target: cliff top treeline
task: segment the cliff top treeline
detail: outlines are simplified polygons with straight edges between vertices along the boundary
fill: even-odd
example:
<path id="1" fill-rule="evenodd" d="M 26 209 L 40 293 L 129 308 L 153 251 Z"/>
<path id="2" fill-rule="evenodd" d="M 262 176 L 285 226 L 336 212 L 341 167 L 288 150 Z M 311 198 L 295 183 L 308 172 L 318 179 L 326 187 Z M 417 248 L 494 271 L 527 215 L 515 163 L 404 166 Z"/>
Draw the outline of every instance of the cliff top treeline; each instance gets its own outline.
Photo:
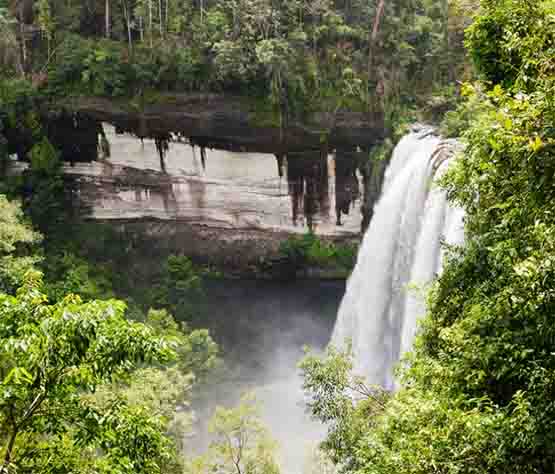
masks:
<path id="1" fill-rule="evenodd" d="M 212 92 L 244 96 L 257 103 L 262 112 L 269 112 L 279 124 L 314 111 L 334 112 L 342 110 L 385 112 L 385 116 L 394 119 L 400 110 L 428 101 L 435 95 L 444 98 L 434 100 L 439 107 L 454 96 L 445 88 L 465 74 L 463 33 L 468 17 L 466 0 L 452 2 L 445 0 L 315 0 L 192 0 L 188 1 L 166 0 L 0 0 L 0 64 L 4 78 L 26 78 L 48 96 L 86 95 L 127 98 L 135 108 L 169 99 L 159 94 L 171 92 Z"/>

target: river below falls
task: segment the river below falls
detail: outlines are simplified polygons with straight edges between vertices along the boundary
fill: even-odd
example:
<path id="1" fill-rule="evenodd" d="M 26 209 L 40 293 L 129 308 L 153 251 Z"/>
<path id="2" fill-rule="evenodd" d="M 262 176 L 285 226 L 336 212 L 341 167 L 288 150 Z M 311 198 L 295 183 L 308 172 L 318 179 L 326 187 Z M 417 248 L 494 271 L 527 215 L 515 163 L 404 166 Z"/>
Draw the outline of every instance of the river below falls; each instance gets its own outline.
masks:
<path id="1" fill-rule="evenodd" d="M 343 281 L 316 281 L 304 280 L 292 282 L 242 280 L 220 281 L 208 281 L 206 286 L 207 300 L 201 325 L 210 328 L 225 354 L 226 370 L 219 382 L 198 394 L 193 405 L 197 421 L 194 435 L 188 442 L 193 452 L 202 453 L 209 444 L 206 423 L 217 405 L 232 406 L 238 402 L 241 394 L 247 391 L 254 391 L 261 404 L 263 420 L 279 445 L 279 458 L 283 474 L 301 474 L 312 449 L 325 433 L 324 426 L 310 419 L 305 409 L 300 377 L 296 367 L 303 354 L 303 346 L 307 345 L 318 351 L 322 350 L 329 341 L 338 307 L 346 286 Z"/>

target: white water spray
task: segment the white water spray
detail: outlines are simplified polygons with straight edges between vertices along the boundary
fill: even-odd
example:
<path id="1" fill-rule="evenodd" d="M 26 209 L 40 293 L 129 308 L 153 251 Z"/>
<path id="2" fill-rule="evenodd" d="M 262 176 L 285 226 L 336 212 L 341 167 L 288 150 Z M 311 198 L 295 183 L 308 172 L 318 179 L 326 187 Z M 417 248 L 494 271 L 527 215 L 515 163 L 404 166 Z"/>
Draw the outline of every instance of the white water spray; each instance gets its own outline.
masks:
<path id="1" fill-rule="evenodd" d="M 421 130 L 405 136 L 396 148 L 386 174 L 382 197 L 376 206 L 371 224 L 363 239 L 356 266 L 350 278 L 339 312 L 331 343 L 341 347 L 347 340 L 351 340 L 356 372 L 366 376 L 369 383 L 382 385 L 386 390 L 394 387 L 393 369 L 402 354 L 411 349 L 419 318 L 425 311 L 423 295 L 406 288 L 410 284 L 423 289 L 441 269 L 441 242 L 458 243 L 462 241 L 463 218 L 462 211 L 448 206 L 444 191 L 433 186 L 433 178 L 443 172 L 448 165 L 449 147 L 429 130 Z"/>

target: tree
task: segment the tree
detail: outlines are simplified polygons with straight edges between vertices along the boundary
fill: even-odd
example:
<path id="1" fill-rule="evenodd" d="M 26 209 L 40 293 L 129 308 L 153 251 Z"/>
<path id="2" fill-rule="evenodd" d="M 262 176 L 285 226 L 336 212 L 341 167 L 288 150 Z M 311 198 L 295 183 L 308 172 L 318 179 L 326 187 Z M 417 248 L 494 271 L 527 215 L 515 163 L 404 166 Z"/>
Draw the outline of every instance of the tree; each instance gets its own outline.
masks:
<path id="1" fill-rule="evenodd" d="M 369 33 L 368 48 L 368 79 L 369 85 L 375 82 L 376 75 L 374 70 L 377 66 L 374 59 L 376 45 L 380 31 L 380 27 L 385 8 L 385 0 L 379 0 L 377 5 L 372 28 Z M 377 112 L 376 104 L 371 112 Z M 373 102 L 369 101 L 369 105 Z"/>
<path id="2" fill-rule="evenodd" d="M 184 374 L 193 374 L 197 379 L 203 377 L 215 367 L 219 362 L 218 357 L 219 349 L 217 345 L 210 336 L 208 330 L 202 329 L 192 330 L 192 332 L 184 322 L 177 323 L 172 315 L 165 310 L 156 310 L 150 309 L 147 315 L 146 323 L 150 327 L 160 336 L 170 337 L 177 342 L 175 350 L 176 352 L 176 367 Z"/>
<path id="3" fill-rule="evenodd" d="M 109 407 L 115 398 L 123 401 L 127 407 L 144 412 L 149 418 L 157 420 L 160 430 L 166 438 L 166 444 L 174 451 L 168 456 L 160 459 L 159 470 L 165 474 L 183 474 L 183 458 L 185 454 L 185 439 L 192 434 L 193 417 L 189 407 L 190 393 L 193 383 L 193 374 L 184 374 L 177 367 L 155 368 L 151 367 L 137 370 L 123 380 L 100 387 L 91 398 L 100 408 Z"/>
<path id="4" fill-rule="evenodd" d="M 115 396 L 104 404 L 90 397 L 97 387 L 131 372 L 138 363 L 156 361 L 163 363 L 174 357 L 171 341 L 159 338 L 144 324 L 127 322 L 124 316 L 125 304 L 114 300 L 83 303 L 78 296 L 72 295 L 50 306 L 41 290 L 41 274 L 30 272 L 15 296 L 0 294 L 0 424 L 3 428 L 0 436 L 1 472 L 59 472 L 63 465 L 64 472 L 72 471 L 87 472 L 158 473 L 161 464 L 172 456 L 172 447 L 164 433 L 160 417 L 153 417 L 140 405 L 134 406 Z"/>
<path id="5" fill-rule="evenodd" d="M 24 75 L 23 65 L 22 64 L 18 52 L 19 46 L 15 32 L 16 20 L 10 14 L 7 8 L 0 7 L 0 65 L 1 63 L 7 72 L 12 68 L 15 68 L 20 75 Z"/>
<path id="6" fill-rule="evenodd" d="M 79 294 L 81 298 L 85 301 L 96 299 L 105 299 L 114 297 L 111 280 L 105 269 L 100 264 L 92 265 L 84 259 L 69 251 L 64 251 L 60 254 L 49 251 L 41 268 L 44 268 L 47 279 L 44 290 L 50 301 L 61 301 L 68 293 Z"/>
<path id="7" fill-rule="evenodd" d="M 303 387 L 308 397 L 308 409 L 315 418 L 328 426 L 328 434 L 321 447 L 325 457 L 341 468 L 342 472 L 354 472 L 363 467 L 357 452 L 358 444 L 373 426 L 375 417 L 382 413 L 389 395 L 379 387 L 369 387 L 362 378 L 352 374 L 353 363 L 351 350 L 340 351 L 330 346 L 322 358 L 308 352 L 299 365 L 304 379 Z"/>
<path id="8" fill-rule="evenodd" d="M 288 61 L 293 52 L 286 41 L 275 39 L 265 39 L 258 43 L 255 50 L 258 61 L 265 67 L 270 78 L 270 100 L 276 107 L 278 111 L 281 132 L 283 133 L 283 128 L 288 124 L 283 121 L 287 118 L 287 89 Z"/>
<path id="9" fill-rule="evenodd" d="M 218 348 L 205 330 L 188 331 L 185 325 L 178 325 L 170 314 L 163 310 L 150 310 L 144 323 L 153 330 L 155 335 L 170 339 L 174 342 L 176 357 L 172 365 L 165 367 L 150 367 L 137 370 L 124 379 L 102 386 L 93 397 L 104 404 L 113 398 L 115 393 L 129 405 L 147 411 L 150 416 L 159 420 L 164 432 L 170 440 L 179 456 L 173 456 L 165 460 L 161 472 L 183 474 L 183 457 L 185 453 L 185 440 L 192 432 L 192 414 L 189 408 L 192 386 L 203 379 L 205 375 L 217 365 Z"/>
<path id="10" fill-rule="evenodd" d="M 23 281 L 23 277 L 27 271 L 31 270 L 40 260 L 38 256 L 29 251 L 29 247 L 41 241 L 41 235 L 33 230 L 30 226 L 25 223 L 21 207 L 18 202 L 10 202 L 4 195 L 0 195 L 0 291 L 11 291 L 17 287 Z"/>
<path id="11" fill-rule="evenodd" d="M 24 175 L 23 194 L 23 204 L 26 212 L 37 227 L 46 237 L 53 238 L 60 230 L 61 224 L 70 207 L 68 204 L 69 196 L 68 188 L 64 184 L 61 167 L 60 153 L 39 130 L 37 134 L 40 138 L 27 155 L 31 165 Z"/>
<path id="12" fill-rule="evenodd" d="M 200 277 L 189 258 L 184 256 L 179 256 L 171 255 L 167 260 L 164 266 L 160 280 L 153 288 L 150 300 L 155 308 L 167 309 L 172 314 L 180 321 L 191 321 L 197 312 L 197 307 L 203 296 L 202 282 Z"/>
<path id="13" fill-rule="evenodd" d="M 128 0 L 121 0 L 121 4 L 122 6 L 127 33 L 129 51 L 131 52 L 133 47 L 132 38 L 132 27 L 131 25 L 132 21 L 131 12 L 131 8 L 128 4 Z"/>
<path id="14" fill-rule="evenodd" d="M 271 439 L 259 418 L 259 408 L 252 394 L 247 394 L 242 397 L 241 402 L 237 408 L 229 409 L 218 407 L 209 425 L 209 429 L 216 439 L 210 446 L 209 451 L 206 456 L 194 459 L 189 462 L 186 470 L 187 474 L 208 474 L 214 472 L 222 474 L 279 474 L 279 468 L 275 459 L 275 443 Z"/>
<path id="15" fill-rule="evenodd" d="M 38 22 L 42 32 L 47 41 L 48 53 L 48 59 L 50 58 L 51 52 L 51 44 L 53 39 L 55 27 L 54 19 L 51 8 L 49 0 L 39 0 L 38 5 Z"/>
<path id="16" fill-rule="evenodd" d="M 111 0 L 105 0 L 105 37 L 109 39 L 111 35 Z"/>
<path id="17" fill-rule="evenodd" d="M 176 343 L 178 355 L 177 362 L 168 367 L 155 367 L 141 368 L 133 372 L 128 376 L 108 384 L 103 385 L 90 397 L 101 406 L 106 406 L 116 397 L 124 401 L 128 406 L 145 411 L 149 416 L 158 420 L 163 431 L 170 440 L 178 456 L 172 456 L 164 460 L 160 470 L 165 473 L 183 473 L 182 456 L 185 452 L 185 438 L 192 433 L 192 415 L 189 409 L 189 402 L 192 388 L 197 374 L 208 368 L 206 364 L 194 364 L 198 355 L 188 343 L 188 336 L 181 332 L 176 332 L 173 327 L 173 318 L 164 311 L 160 312 L 150 311 L 147 322 L 157 335 L 162 334 L 166 337 L 171 337 Z M 159 326 L 161 322 L 164 327 Z"/>

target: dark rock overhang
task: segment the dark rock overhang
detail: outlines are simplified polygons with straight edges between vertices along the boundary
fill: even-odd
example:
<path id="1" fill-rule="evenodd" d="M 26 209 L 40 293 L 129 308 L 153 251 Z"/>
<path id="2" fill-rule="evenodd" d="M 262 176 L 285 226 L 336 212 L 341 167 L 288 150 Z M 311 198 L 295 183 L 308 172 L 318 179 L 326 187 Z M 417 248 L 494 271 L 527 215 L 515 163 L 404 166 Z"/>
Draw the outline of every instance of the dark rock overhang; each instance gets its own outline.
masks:
<path id="1" fill-rule="evenodd" d="M 256 112 L 256 108 L 243 98 L 210 94 L 192 94 L 162 97 L 152 104 L 138 107 L 129 102 L 117 101 L 104 98 L 85 97 L 68 99 L 58 104 L 68 114 L 111 124 L 120 132 L 132 134 L 140 138 L 167 139 L 173 136 L 182 137 L 199 146 L 227 150 L 281 154 L 323 149 L 368 149 L 382 141 L 386 135 L 382 118 L 359 112 L 340 111 L 335 113 L 323 112 L 315 113 L 304 122 L 293 121 L 282 127 Z"/>

